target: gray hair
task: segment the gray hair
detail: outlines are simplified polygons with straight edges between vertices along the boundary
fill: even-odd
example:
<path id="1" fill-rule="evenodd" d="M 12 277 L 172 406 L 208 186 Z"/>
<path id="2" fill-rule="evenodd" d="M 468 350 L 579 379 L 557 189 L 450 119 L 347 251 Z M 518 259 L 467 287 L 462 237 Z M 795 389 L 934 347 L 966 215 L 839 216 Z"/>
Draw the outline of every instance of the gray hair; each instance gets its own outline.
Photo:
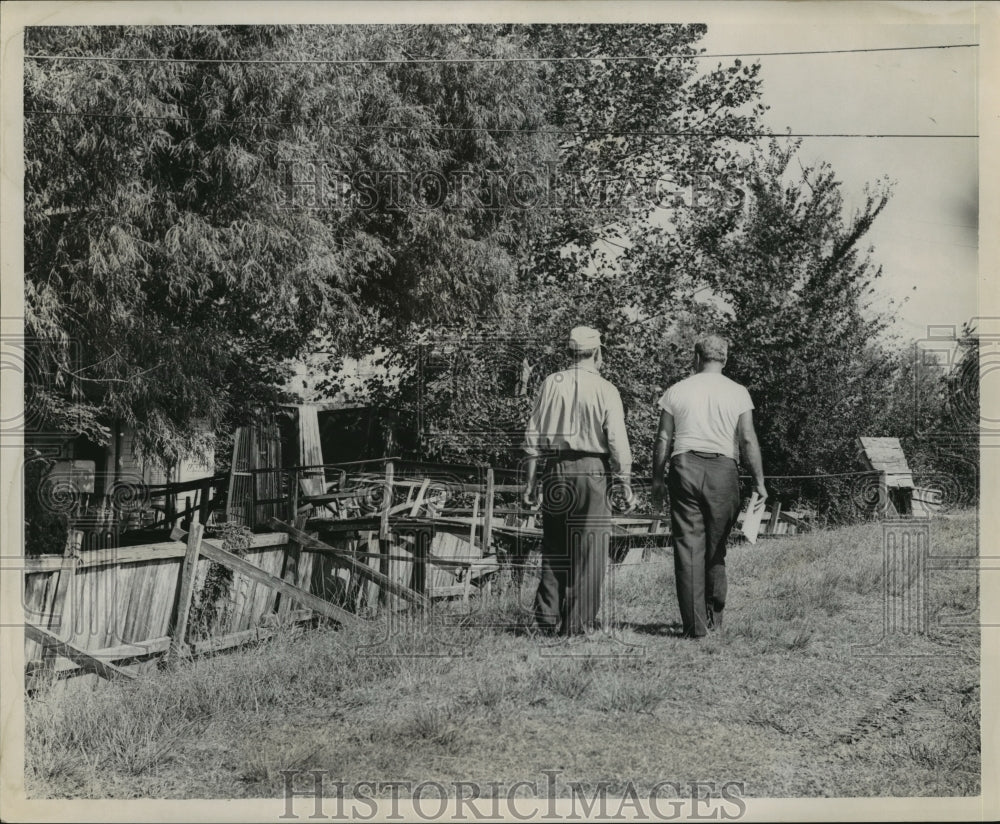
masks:
<path id="1" fill-rule="evenodd" d="M 695 345 L 695 352 L 703 362 L 714 361 L 725 363 L 728 356 L 728 341 L 719 335 L 709 334 L 698 339 Z"/>

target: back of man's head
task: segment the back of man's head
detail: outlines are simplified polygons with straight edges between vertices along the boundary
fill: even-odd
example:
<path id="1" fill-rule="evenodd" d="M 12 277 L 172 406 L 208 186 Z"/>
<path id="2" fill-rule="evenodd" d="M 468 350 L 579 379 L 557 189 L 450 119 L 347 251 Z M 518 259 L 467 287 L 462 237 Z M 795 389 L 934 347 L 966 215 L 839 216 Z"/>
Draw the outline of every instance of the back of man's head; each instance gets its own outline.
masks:
<path id="1" fill-rule="evenodd" d="M 728 355 L 728 343 L 726 339 L 718 335 L 710 334 L 702 337 L 698 339 L 695 345 L 695 352 L 703 363 L 713 361 L 723 364 L 726 363 Z"/>

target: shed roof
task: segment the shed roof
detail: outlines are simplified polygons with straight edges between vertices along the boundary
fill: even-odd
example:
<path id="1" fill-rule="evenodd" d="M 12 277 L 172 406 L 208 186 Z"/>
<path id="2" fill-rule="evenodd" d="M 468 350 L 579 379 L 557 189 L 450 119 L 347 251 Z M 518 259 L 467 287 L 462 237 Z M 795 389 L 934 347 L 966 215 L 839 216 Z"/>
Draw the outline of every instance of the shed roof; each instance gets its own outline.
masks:
<path id="1" fill-rule="evenodd" d="M 889 487 L 904 488 L 912 488 L 914 484 L 911 472 L 904 453 L 898 438 L 892 437 L 859 437 L 858 441 L 860 445 L 862 460 L 872 469 L 886 473 L 886 482 Z"/>

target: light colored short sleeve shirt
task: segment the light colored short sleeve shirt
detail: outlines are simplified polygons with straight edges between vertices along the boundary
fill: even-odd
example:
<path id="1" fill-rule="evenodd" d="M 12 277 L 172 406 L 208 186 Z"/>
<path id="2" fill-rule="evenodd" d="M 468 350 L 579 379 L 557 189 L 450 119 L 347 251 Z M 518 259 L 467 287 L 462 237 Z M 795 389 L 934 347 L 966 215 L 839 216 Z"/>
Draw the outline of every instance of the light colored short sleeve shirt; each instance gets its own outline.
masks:
<path id="1" fill-rule="evenodd" d="M 674 422 L 674 436 L 671 456 L 690 451 L 721 453 L 738 460 L 737 426 L 740 415 L 755 408 L 746 388 L 720 373 L 708 373 L 702 372 L 691 376 L 669 387 L 659 401 L 659 407 L 672 415 Z"/>
<path id="2" fill-rule="evenodd" d="M 618 389 L 589 366 L 579 365 L 548 376 L 543 383 L 536 400 L 533 412 L 526 428 L 524 450 L 528 456 L 536 456 L 541 452 L 552 450 L 568 450 L 607 454 L 611 470 L 617 474 L 628 475 L 631 470 L 632 458 L 625 424 L 623 407 Z"/>

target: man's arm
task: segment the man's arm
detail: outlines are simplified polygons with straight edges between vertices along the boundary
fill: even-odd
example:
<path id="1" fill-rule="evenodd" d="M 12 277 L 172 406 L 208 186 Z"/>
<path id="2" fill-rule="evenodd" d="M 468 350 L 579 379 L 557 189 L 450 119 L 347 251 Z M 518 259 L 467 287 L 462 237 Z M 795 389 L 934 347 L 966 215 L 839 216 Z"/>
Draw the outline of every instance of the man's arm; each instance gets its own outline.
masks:
<path id="1" fill-rule="evenodd" d="M 767 499 L 767 491 L 765 487 L 760 449 L 753 422 L 753 414 L 751 409 L 739 415 L 738 424 L 738 432 L 742 453 L 753 477 L 755 485 L 755 490 L 762 500 Z"/>
<path id="2" fill-rule="evenodd" d="M 522 504 L 527 507 L 533 507 L 536 503 L 536 497 L 534 493 L 536 480 L 539 449 L 541 442 L 541 424 L 543 400 L 547 384 L 543 384 L 535 401 L 532 413 L 527 424 L 523 447 L 526 457 L 526 473 L 525 484 L 522 496 Z"/>
<path id="3" fill-rule="evenodd" d="M 631 485 L 632 456 L 625 424 L 623 405 L 619 393 L 615 390 L 607 408 L 604 426 L 609 448 L 609 465 L 613 475 L 617 477 L 621 486 L 625 504 L 629 512 L 634 509 L 635 501 Z"/>
<path id="4" fill-rule="evenodd" d="M 665 470 L 672 443 L 674 431 L 674 422 L 672 414 L 664 410 L 661 414 L 653 452 L 653 471 L 652 502 L 655 511 L 663 507 L 665 500 Z"/>
<path id="5" fill-rule="evenodd" d="M 522 504 L 529 508 L 533 507 L 536 501 L 536 497 L 534 491 L 536 480 L 538 458 L 534 455 L 529 455 L 526 459 L 526 478 L 524 490 L 522 496 Z"/>
<path id="6" fill-rule="evenodd" d="M 632 456 L 624 419 L 624 410 L 619 394 L 615 391 L 609 400 L 604 423 L 605 433 L 607 438 L 609 451 L 609 462 L 612 473 L 621 479 L 624 484 L 629 485 L 631 476 Z"/>

